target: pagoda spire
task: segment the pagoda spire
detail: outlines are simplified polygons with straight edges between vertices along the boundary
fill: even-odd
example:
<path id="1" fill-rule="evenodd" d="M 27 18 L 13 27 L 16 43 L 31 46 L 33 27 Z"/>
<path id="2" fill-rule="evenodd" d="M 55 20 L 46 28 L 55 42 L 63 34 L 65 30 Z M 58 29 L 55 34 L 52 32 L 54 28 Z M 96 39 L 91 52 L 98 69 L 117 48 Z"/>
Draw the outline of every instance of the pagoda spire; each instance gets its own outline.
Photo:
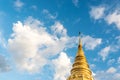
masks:
<path id="1" fill-rule="evenodd" d="M 74 63 L 71 70 L 71 74 L 68 78 L 67 80 L 93 80 L 92 73 L 89 67 L 88 63 L 84 54 L 84 50 L 83 52 L 81 37 L 80 36 L 81 36 L 79 31 L 79 37 L 78 49 L 75 59 Z"/>
<path id="2" fill-rule="evenodd" d="M 84 53 L 82 47 L 81 34 L 81 32 L 79 32 L 79 36 L 78 39 L 79 37 L 78 47 L 78 51 L 76 55 L 77 56 L 83 55 L 84 57 Z"/>

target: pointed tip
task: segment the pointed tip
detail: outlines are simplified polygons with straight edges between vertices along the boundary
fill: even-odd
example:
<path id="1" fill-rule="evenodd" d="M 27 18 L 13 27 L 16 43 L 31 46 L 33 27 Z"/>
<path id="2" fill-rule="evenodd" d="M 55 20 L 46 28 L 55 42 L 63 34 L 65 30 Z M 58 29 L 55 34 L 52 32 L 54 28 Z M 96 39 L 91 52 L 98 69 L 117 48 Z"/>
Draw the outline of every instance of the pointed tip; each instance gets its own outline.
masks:
<path id="1" fill-rule="evenodd" d="M 79 40 L 78 47 L 81 47 L 79 46 L 83 47 L 82 46 L 81 36 L 81 32 L 79 32 Z"/>
<path id="2" fill-rule="evenodd" d="M 82 42 L 81 37 L 81 33 L 79 31 L 79 38 L 78 36 L 79 40 L 78 47 L 78 51 L 76 56 L 80 56 L 81 54 L 83 57 L 84 53 L 82 47 Z"/>

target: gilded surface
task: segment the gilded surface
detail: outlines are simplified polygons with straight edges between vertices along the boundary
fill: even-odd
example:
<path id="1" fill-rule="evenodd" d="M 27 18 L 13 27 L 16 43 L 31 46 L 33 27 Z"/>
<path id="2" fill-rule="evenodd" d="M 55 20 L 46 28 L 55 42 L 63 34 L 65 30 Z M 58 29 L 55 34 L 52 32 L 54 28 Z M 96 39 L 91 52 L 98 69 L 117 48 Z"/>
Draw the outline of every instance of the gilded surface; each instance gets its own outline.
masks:
<path id="1" fill-rule="evenodd" d="M 74 63 L 72 67 L 71 74 L 68 78 L 67 80 L 93 80 L 92 73 L 90 69 L 85 56 L 83 51 L 81 42 L 80 42 L 78 47 L 78 51 L 76 55 L 76 57 Z"/>

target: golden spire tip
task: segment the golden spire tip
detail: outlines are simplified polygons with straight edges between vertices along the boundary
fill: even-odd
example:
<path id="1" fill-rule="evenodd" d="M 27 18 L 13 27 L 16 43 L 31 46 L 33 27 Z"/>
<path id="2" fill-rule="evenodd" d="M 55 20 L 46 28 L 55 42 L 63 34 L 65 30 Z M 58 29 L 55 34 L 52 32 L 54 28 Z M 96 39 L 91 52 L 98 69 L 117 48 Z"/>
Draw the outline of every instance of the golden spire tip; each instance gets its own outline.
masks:
<path id="1" fill-rule="evenodd" d="M 81 43 L 81 32 L 79 32 L 79 46 Z"/>

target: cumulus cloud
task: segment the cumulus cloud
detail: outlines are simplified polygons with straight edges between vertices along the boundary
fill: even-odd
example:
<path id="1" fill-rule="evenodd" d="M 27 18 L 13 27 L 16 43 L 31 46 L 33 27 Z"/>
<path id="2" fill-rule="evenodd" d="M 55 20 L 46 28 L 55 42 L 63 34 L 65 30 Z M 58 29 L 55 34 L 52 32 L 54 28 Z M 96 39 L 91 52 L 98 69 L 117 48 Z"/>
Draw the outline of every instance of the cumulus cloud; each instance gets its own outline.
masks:
<path id="1" fill-rule="evenodd" d="M 90 64 L 90 68 L 93 69 L 97 66 L 94 64 Z"/>
<path id="2" fill-rule="evenodd" d="M 117 7 L 113 8 L 112 12 L 111 9 L 110 11 L 111 7 L 108 7 L 106 4 L 107 8 L 104 6 L 99 6 L 91 7 L 91 9 L 89 13 L 90 13 L 91 18 L 92 18 L 96 20 L 102 19 L 108 23 L 109 25 L 114 24 L 115 26 L 115 28 L 116 26 L 119 31 L 120 29 L 120 11 Z"/>
<path id="3" fill-rule="evenodd" d="M 112 47 L 108 46 L 104 48 L 99 52 L 99 54 L 102 58 L 103 62 L 105 60 L 109 53 L 111 48 Z"/>
<path id="4" fill-rule="evenodd" d="M 91 7 L 90 15 L 93 19 L 97 20 L 103 18 L 105 10 L 105 7 L 101 6 L 97 6 L 99 7 Z"/>
<path id="5" fill-rule="evenodd" d="M 55 70 L 54 79 L 55 80 L 66 80 L 66 79 L 69 74 L 71 67 L 71 63 L 70 58 L 65 54 L 67 53 L 61 52 L 58 58 L 57 58 L 52 61 L 54 65 Z"/>
<path id="6" fill-rule="evenodd" d="M 72 0 L 72 1 L 74 5 L 74 6 L 78 7 L 79 1 L 80 0 Z"/>
<path id="7" fill-rule="evenodd" d="M 112 59 L 108 60 L 108 65 L 112 65 L 115 61 L 115 59 Z"/>
<path id="8" fill-rule="evenodd" d="M 112 13 L 108 14 L 106 18 L 105 19 L 109 25 L 111 24 L 115 24 L 118 29 L 120 30 L 120 11 L 117 10 Z"/>
<path id="9" fill-rule="evenodd" d="M 0 46 L 6 48 L 6 42 L 2 34 L 2 32 L 0 32 Z"/>
<path id="10" fill-rule="evenodd" d="M 58 22 L 56 22 L 51 28 L 52 31 L 54 31 L 54 35 L 57 35 L 61 37 L 62 36 L 66 36 L 67 34 L 66 35 L 67 31 L 63 26 L 64 25 L 62 25 Z M 62 35 L 61 36 L 61 34 L 62 34 Z"/>
<path id="11" fill-rule="evenodd" d="M 72 47 L 74 47 L 76 41 L 76 37 L 70 37 L 67 35 L 67 31 L 60 22 L 55 22 L 54 26 L 53 24 L 49 33 L 47 29 L 48 28 L 43 27 L 44 25 L 45 24 L 40 21 L 31 17 L 28 17 L 27 20 L 23 21 L 25 22 L 23 23 L 19 21 L 18 22 L 13 24 L 13 33 L 11 34 L 11 38 L 9 38 L 8 43 L 8 48 L 12 55 L 18 68 L 19 69 L 25 71 L 31 72 L 32 73 L 37 72 L 43 68 L 43 66 L 47 65 L 48 62 L 50 57 L 58 54 L 65 49 Z"/>
<path id="12" fill-rule="evenodd" d="M 120 43 L 120 37 L 118 35 L 115 39 L 115 43 L 111 44 L 107 46 L 102 49 L 101 50 L 98 54 L 101 56 L 103 61 L 105 61 L 109 54 L 115 52 L 119 51 L 120 49 L 120 45 L 119 47 Z"/>
<path id="13" fill-rule="evenodd" d="M 43 66 L 49 65 L 49 63 L 54 56 L 59 55 L 59 57 L 52 60 L 54 66 L 56 66 L 55 71 L 56 72 L 54 75 L 54 76 L 56 75 L 57 76 L 53 79 L 64 80 L 67 75 L 70 71 L 71 63 L 69 57 L 63 51 L 68 49 L 69 48 L 75 47 L 78 37 L 72 36 L 73 37 L 68 36 L 67 31 L 61 23 L 57 21 L 49 28 L 47 28 L 44 24 L 44 23 L 39 20 L 35 19 L 34 18 L 30 16 L 23 22 L 19 21 L 13 24 L 13 32 L 8 40 L 8 44 L 7 47 L 11 54 L 15 62 L 16 66 L 19 69 L 17 70 L 26 71 L 32 73 L 39 72 L 45 67 Z M 83 42 L 84 44 L 87 49 L 91 49 L 93 50 L 97 45 L 101 44 L 101 39 L 97 38 L 93 38 L 89 36 L 84 36 L 83 38 Z M 59 66 L 58 67 L 55 65 L 59 64 Z M 68 71 L 66 71 L 64 73 L 64 69 Z M 61 69 L 63 69 L 62 72 L 61 73 Z"/>
<path id="14" fill-rule="evenodd" d="M 22 1 L 18 0 L 17 0 L 14 2 L 14 6 L 18 9 L 22 8 L 24 4 Z"/>
<path id="15" fill-rule="evenodd" d="M 107 80 L 119 80 L 120 79 L 120 75 L 119 70 L 113 67 L 111 67 L 109 68 L 105 71 L 100 70 L 102 71 L 97 71 L 95 76 L 95 80 L 104 80 L 102 79 Z"/>
<path id="16" fill-rule="evenodd" d="M 10 70 L 11 69 L 9 63 L 8 65 L 7 61 L 4 56 L 0 55 L 0 72 L 6 72 Z"/>
<path id="17" fill-rule="evenodd" d="M 116 39 L 116 43 L 113 47 L 115 48 L 112 48 L 116 51 L 120 50 L 120 45 L 119 47 L 120 43 L 120 36 L 117 36 Z"/>
<path id="18" fill-rule="evenodd" d="M 111 67 L 105 72 L 110 73 L 115 73 L 116 71 L 117 70 L 113 67 Z"/>
<path id="19" fill-rule="evenodd" d="M 37 10 L 38 8 L 36 5 L 32 5 L 31 7 L 33 10 Z"/>
<path id="20" fill-rule="evenodd" d="M 117 61 L 118 64 L 120 64 L 120 56 Z"/>
<path id="21" fill-rule="evenodd" d="M 88 35 L 89 36 L 83 36 L 82 40 L 83 46 L 84 44 L 85 49 L 90 50 L 92 50 L 102 43 L 102 39 L 100 38 L 94 38 Z"/>
<path id="22" fill-rule="evenodd" d="M 45 13 L 46 17 L 47 18 L 52 19 L 56 19 L 57 15 L 57 13 L 54 14 L 56 15 L 51 14 L 47 9 L 43 9 L 42 13 L 43 12 L 44 15 Z"/>

